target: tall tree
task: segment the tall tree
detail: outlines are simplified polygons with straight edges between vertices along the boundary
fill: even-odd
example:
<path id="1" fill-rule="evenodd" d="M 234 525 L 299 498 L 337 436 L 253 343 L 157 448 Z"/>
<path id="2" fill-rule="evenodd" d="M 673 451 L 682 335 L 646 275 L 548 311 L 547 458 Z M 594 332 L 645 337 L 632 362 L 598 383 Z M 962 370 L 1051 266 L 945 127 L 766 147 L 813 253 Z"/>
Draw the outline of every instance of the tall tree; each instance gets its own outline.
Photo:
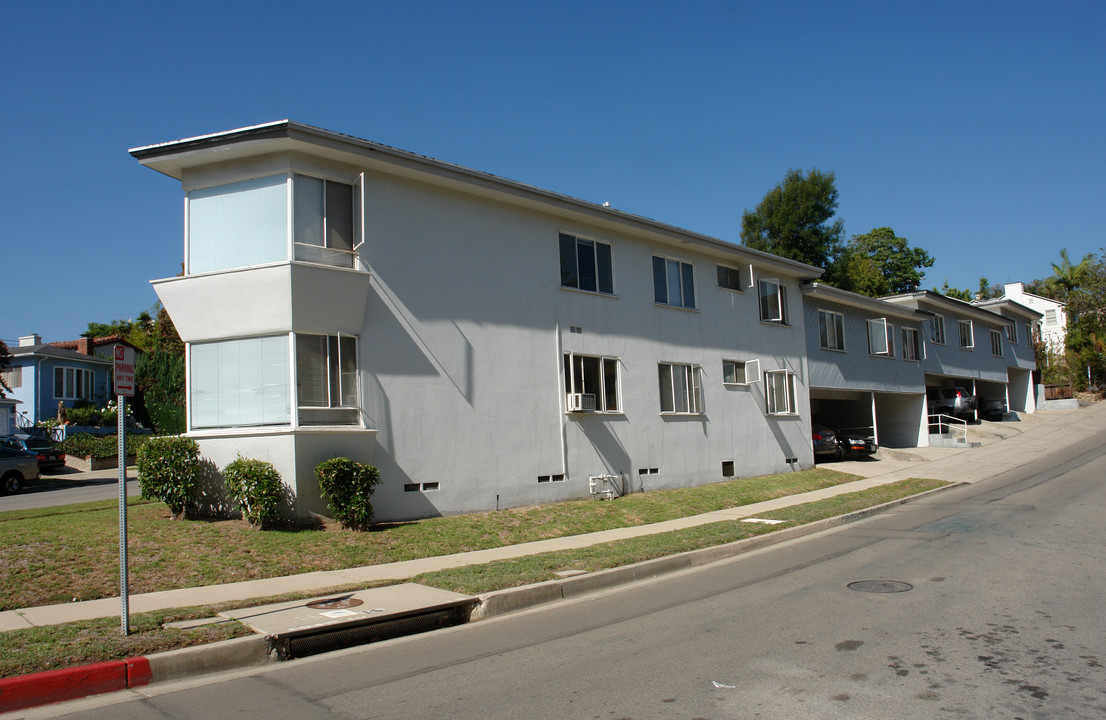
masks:
<path id="1" fill-rule="evenodd" d="M 185 395 L 184 346 L 166 310 L 162 307 L 157 312 L 156 319 L 149 323 L 151 339 L 149 349 L 138 357 L 136 364 L 136 377 L 137 393 L 135 405 L 135 413 L 139 420 L 162 434 L 177 434 L 185 431 Z"/>
<path id="2" fill-rule="evenodd" d="M 1082 373 L 1089 371 L 1092 383 L 1099 384 L 1106 380 L 1106 250 L 1101 256 L 1087 255 L 1078 265 L 1078 282 L 1070 292 L 1067 298 L 1068 330 L 1066 340 L 1069 363 L 1073 377 L 1080 384 L 1088 378 Z"/>
<path id="3" fill-rule="evenodd" d="M 1095 263 L 1094 255 L 1088 252 L 1077 265 L 1071 262 L 1067 249 L 1063 247 L 1060 251 L 1061 263 L 1052 263 L 1053 273 L 1051 279 L 1061 297 L 1059 299 L 1066 300 L 1069 294 L 1081 285 L 1084 276 L 1091 270 Z"/>
<path id="4" fill-rule="evenodd" d="M 743 213 L 741 239 L 745 246 L 827 269 L 836 260 L 840 252 L 844 229 L 842 220 L 831 221 L 836 211 L 838 196 L 833 172 L 824 173 L 815 168 L 806 175 L 795 169 L 788 170 L 783 181 L 768 192 L 754 211 L 747 210 Z"/>
<path id="5" fill-rule="evenodd" d="M 914 291 L 919 287 L 924 276 L 923 268 L 931 267 L 935 260 L 923 249 L 910 247 L 907 239 L 897 236 L 894 230 L 888 227 L 878 227 L 865 234 L 852 237 L 829 273 L 829 281 L 846 290 L 875 297 Z"/>

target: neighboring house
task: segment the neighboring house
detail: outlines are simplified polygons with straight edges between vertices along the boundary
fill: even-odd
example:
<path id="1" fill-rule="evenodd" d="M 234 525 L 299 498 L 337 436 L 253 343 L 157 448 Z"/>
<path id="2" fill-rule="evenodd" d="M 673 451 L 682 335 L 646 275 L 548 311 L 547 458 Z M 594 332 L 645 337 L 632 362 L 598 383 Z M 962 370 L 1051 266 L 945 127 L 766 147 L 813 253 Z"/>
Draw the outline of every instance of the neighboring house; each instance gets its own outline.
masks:
<path id="1" fill-rule="evenodd" d="M 4 373 L 12 392 L 10 396 L 21 401 L 22 406 L 18 411 L 21 423 L 30 424 L 57 417 L 59 402 L 70 408 L 79 400 L 102 404 L 110 397 L 110 373 L 114 362 L 91 354 L 91 344 L 84 347 L 89 352 L 81 352 L 43 343 L 38 334 L 19 337 L 18 346 L 9 348 L 12 358 L 11 366 Z"/>
<path id="2" fill-rule="evenodd" d="M 882 298 L 887 302 L 917 310 L 927 316 L 926 349 L 922 364 L 926 389 L 961 386 L 981 399 L 1006 398 L 1010 411 L 1033 412 L 1033 401 L 1029 376 L 1032 370 L 1020 367 L 1023 358 L 1011 348 L 1009 326 L 1017 324 L 1016 320 L 977 306 L 930 291 L 920 291 Z M 1008 393 L 1011 377 L 1015 378 L 1016 389 L 1013 394 Z"/>
<path id="3" fill-rule="evenodd" d="M 76 351 L 83 354 L 93 355 L 114 363 L 114 353 L 116 347 L 123 347 L 133 349 L 137 355 L 142 352 L 141 350 L 118 334 L 91 338 L 83 337 L 77 340 L 52 342 L 52 346 Z M 117 395 L 114 388 L 112 371 L 111 385 L 108 394 L 110 398 Z"/>
<path id="4" fill-rule="evenodd" d="M 836 429 L 868 428 L 880 446 L 897 447 L 914 447 L 928 445 L 928 426 L 923 363 L 926 357 L 925 326 L 927 315 L 913 308 L 815 283 L 802 287 L 809 366 L 811 413 L 813 422 Z"/>
<path id="5" fill-rule="evenodd" d="M 152 281 L 186 345 L 188 435 L 198 440 L 203 456 L 221 468 L 240 454 L 272 462 L 296 495 L 294 515 L 326 511 L 312 468 L 339 454 L 378 466 L 383 480 L 374 497 L 375 514 L 384 521 L 585 497 L 593 485 L 625 492 L 698 485 L 728 477 L 758 475 L 812 466 L 802 282 L 820 277 L 819 269 L 601 206 L 330 131 L 285 121 L 131 150 L 140 163 L 180 181 L 186 198 L 183 276 Z"/>
<path id="6" fill-rule="evenodd" d="M 1035 330 L 1041 323 L 1042 313 L 1008 297 L 983 301 L 975 301 L 973 305 L 989 310 L 1008 320 L 1004 330 L 1006 339 L 1003 356 L 1007 364 L 1007 406 L 1010 411 L 1032 413 L 1036 411 L 1036 395 L 1032 373 L 1036 370 Z"/>
<path id="7" fill-rule="evenodd" d="M 1067 323 L 1066 303 L 1026 292 L 1023 283 L 1018 282 L 1004 284 L 1004 299 L 1010 300 L 1041 314 L 1041 319 L 1038 325 L 1041 339 L 1047 345 L 1050 352 L 1054 354 L 1062 354 L 1065 350 Z"/>
<path id="8" fill-rule="evenodd" d="M 21 401 L 11 398 L 0 398 L 0 435 L 8 435 L 16 432 L 16 407 Z M 6 380 L 8 374 L 8 370 L 3 371 Z"/>

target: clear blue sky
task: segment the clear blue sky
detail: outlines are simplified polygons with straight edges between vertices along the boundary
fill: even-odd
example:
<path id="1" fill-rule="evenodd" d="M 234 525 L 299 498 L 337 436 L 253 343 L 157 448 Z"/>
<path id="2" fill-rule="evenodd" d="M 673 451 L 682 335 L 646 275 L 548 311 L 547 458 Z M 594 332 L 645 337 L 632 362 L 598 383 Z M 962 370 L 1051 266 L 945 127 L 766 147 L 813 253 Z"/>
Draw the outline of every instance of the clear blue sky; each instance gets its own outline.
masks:
<path id="1" fill-rule="evenodd" d="M 847 235 L 887 225 L 937 258 L 923 286 L 976 287 L 981 274 L 996 282 L 1046 277 L 1065 246 L 1075 260 L 1106 245 L 1106 3 L 1102 2 L 719 3 L 592 2 L 518 2 L 10 3 L 0 24 L 0 206 L 4 301 L 0 307 L 0 339 L 38 332 L 48 341 L 76 338 L 90 322 L 133 318 L 157 301 L 147 281 L 177 274 L 183 256 L 180 184 L 139 165 L 127 152 L 129 148 L 286 118 L 361 137 L 613 207 L 737 243 L 742 210 L 754 208 L 790 167 L 834 171 Z"/>

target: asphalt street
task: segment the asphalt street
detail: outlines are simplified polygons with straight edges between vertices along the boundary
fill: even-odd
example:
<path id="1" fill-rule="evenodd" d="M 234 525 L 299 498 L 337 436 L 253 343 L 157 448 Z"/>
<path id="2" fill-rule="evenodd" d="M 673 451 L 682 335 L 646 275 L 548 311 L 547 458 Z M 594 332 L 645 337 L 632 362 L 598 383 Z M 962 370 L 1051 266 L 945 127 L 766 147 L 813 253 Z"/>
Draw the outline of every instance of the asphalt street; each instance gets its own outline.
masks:
<path id="1" fill-rule="evenodd" d="M 25 717 L 180 718 L 259 716 L 274 718 L 759 718 L 1106 717 L 1106 620 L 1100 606 L 1106 587 L 1106 548 L 1101 541 L 1101 509 L 1106 502 L 1102 468 L 1106 448 L 1093 438 L 1058 454 L 1045 455 L 1013 472 L 916 501 L 879 516 L 675 576 L 452 629 L 253 670 L 160 685 L 27 712 Z M 902 592 L 867 592 L 849 588 L 856 581 L 875 581 L 860 589 Z"/>
<path id="2" fill-rule="evenodd" d="M 0 496 L 0 511 L 17 510 L 81 503 L 118 498 L 118 470 L 114 469 L 92 473 L 80 473 L 64 469 L 43 473 L 44 479 L 53 479 L 59 482 L 48 484 L 44 481 L 27 486 L 18 494 Z M 127 496 L 138 496 L 140 492 L 136 471 L 133 467 L 127 469 Z M 70 479 L 79 476 L 79 480 Z"/>

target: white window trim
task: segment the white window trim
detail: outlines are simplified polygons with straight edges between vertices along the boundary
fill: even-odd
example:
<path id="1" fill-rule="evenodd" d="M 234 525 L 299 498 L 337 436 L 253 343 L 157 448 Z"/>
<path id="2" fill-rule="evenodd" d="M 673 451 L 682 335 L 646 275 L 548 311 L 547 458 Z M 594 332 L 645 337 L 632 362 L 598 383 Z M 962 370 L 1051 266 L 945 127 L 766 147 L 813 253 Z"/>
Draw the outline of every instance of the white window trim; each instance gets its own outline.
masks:
<path id="1" fill-rule="evenodd" d="M 991 354 L 995 357 L 1003 357 L 1002 334 L 999 330 L 990 330 L 991 348 Z"/>
<path id="2" fill-rule="evenodd" d="M 742 387 L 750 385 L 760 381 L 760 363 L 759 359 L 741 360 L 727 359 L 723 359 L 723 385 L 734 387 Z M 742 364 L 744 380 L 739 382 L 730 382 L 725 380 L 726 375 L 725 370 L 726 363 Z"/>
<path id="3" fill-rule="evenodd" d="M 95 396 L 95 370 L 69 365 L 54 365 L 54 400 L 93 400 Z M 76 379 L 78 373 L 87 374 L 84 386 L 87 392 L 87 397 L 83 397 L 76 393 L 78 383 Z M 60 394 L 57 382 L 57 372 L 60 368 L 63 372 L 63 378 L 61 392 L 71 389 L 73 393 Z M 67 384 L 65 375 L 68 370 L 74 371 L 73 382 L 73 388 L 65 388 Z"/>
<path id="4" fill-rule="evenodd" d="M 741 281 L 742 273 L 741 269 L 720 263 L 716 263 L 717 267 L 725 269 L 736 273 L 738 278 L 737 287 L 724 286 L 720 284 L 717 286 L 721 289 L 733 292 L 744 292 L 744 288 Z"/>
<path id="5" fill-rule="evenodd" d="M 779 369 L 765 371 L 765 410 L 767 415 L 774 416 L 798 416 L 798 398 L 796 374 L 789 370 Z M 773 411 L 773 399 L 775 395 L 772 376 L 783 375 L 784 379 L 784 406 L 783 411 Z"/>
<path id="6" fill-rule="evenodd" d="M 966 350 L 974 349 L 974 328 L 971 320 L 957 320 L 959 348 Z M 964 338 L 964 331 L 965 323 L 968 329 L 968 343 L 965 345 Z"/>
<path id="7" fill-rule="evenodd" d="M 1005 326 L 1005 332 L 1007 339 L 1012 345 L 1017 344 L 1018 340 L 1017 324 L 1015 320 Z"/>
<path id="8" fill-rule="evenodd" d="M 664 260 L 665 266 L 665 286 L 667 302 L 656 301 L 656 279 L 654 274 L 654 304 L 658 306 L 694 311 L 698 311 L 698 302 L 694 278 L 694 264 L 674 257 L 653 253 L 652 258 Z M 672 293 L 668 281 L 668 263 L 676 263 L 679 267 L 680 287 L 678 291 L 680 298 L 680 303 L 672 303 Z M 691 305 L 684 304 L 684 266 L 690 268 L 692 277 L 691 288 Z"/>
<path id="9" fill-rule="evenodd" d="M 566 396 L 565 413 L 581 412 L 572 409 L 570 396 L 580 394 L 591 394 L 596 396 L 596 400 L 606 397 L 606 379 L 603 370 L 606 361 L 613 361 L 616 369 L 615 383 L 616 409 L 590 409 L 585 411 L 591 413 L 614 415 L 624 414 L 623 398 L 621 385 L 622 373 L 622 364 L 620 358 L 613 356 L 607 356 L 584 353 L 570 352 L 564 352 L 563 358 L 568 358 L 569 374 L 565 376 L 561 385 Z M 578 393 L 568 388 L 575 388 L 575 364 L 574 360 L 576 356 L 595 359 L 599 361 L 599 373 L 600 387 L 596 393 Z"/>
<path id="10" fill-rule="evenodd" d="M 576 252 L 577 270 L 577 282 L 579 286 L 579 275 L 578 248 L 581 241 L 594 245 L 604 245 L 609 249 L 611 261 L 610 278 L 611 291 L 607 292 L 600 289 L 601 281 L 598 262 L 598 254 L 595 254 L 596 290 L 589 290 L 560 283 L 560 287 L 565 290 L 607 297 L 616 297 L 614 246 L 611 242 L 571 232 L 560 230 L 558 234 L 558 257 L 560 253 L 560 244 L 562 235 L 575 239 L 574 248 Z"/>
<path id="11" fill-rule="evenodd" d="M 701 366 L 697 364 L 670 362 L 658 362 L 658 370 L 666 365 L 669 369 L 670 379 L 673 395 L 671 399 L 673 408 L 675 408 L 675 379 L 672 375 L 672 369 L 676 367 L 683 367 L 688 368 L 688 411 L 673 410 L 667 411 L 663 409 L 663 400 L 662 402 L 660 414 L 664 416 L 700 416 L 705 414 L 702 389 L 702 377 Z"/>
<path id="12" fill-rule="evenodd" d="M 943 315 L 934 315 L 931 324 L 932 328 L 931 339 L 935 344 L 941 345 L 945 345 L 947 340 L 945 323 Z M 938 339 L 938 327 L 940 330 L 940 339 Z"/>
<path id="13" fill-rule="evenodd" d="M 886 318 L 868 318 L 866 322 L 868 345 L 868 354 L 872 356 L 887 357 L 894 357 L 893 334 L 894 326 L 888 323 Z M 878 341 L 873 343 L 873 339 Z"/>
<path id="14" fill-rule="evenodd" d="M 847 352 L 844 328 L 844 314 L 839 312 L 828 310 L 818 309 L 818 322 L 819 344 L 821 349 L 836 352 Z M 822 325 L 824 318 L 827 323 L 827 328 L 831 327 L 829 320 L 834 320 L 833 331 L 838 346 L 828 345 L 822 343 Z M 830 334 L 828 329 L 826 335 L 828 340 Z M 839 328 L 840 332 L 838 332 L 838 323 L 835 321 L 839 321 Z"/>
<path id="15" fill-rule="evenodd" d="M 925 354 L 923 334 L 917 328 L 901 327 L 902 341 L 902 357 L 904 361 L 913 362 L 920 362 L 925 359 Z M 912 335 L 914 348 L 915 357 L 911 358 L 907 356 L 907 345 L 906 338 L 908 334 Z"/>
<path id="16" fill-rule="evenodd" d="M 760 322 L 781 326 L 789 326 L 786 298 L 786 285 L 778 278 L 760 278 L 758 282 L 757 305 Z M 776 289 L 774 294 L 776 300 L 774 305 L 775 313 L 770 312 L 773 308 L 769 307 L 769 317 L 765 317 L 761 304 L 762 294 L 761 285 L 775 285 Z"/>

